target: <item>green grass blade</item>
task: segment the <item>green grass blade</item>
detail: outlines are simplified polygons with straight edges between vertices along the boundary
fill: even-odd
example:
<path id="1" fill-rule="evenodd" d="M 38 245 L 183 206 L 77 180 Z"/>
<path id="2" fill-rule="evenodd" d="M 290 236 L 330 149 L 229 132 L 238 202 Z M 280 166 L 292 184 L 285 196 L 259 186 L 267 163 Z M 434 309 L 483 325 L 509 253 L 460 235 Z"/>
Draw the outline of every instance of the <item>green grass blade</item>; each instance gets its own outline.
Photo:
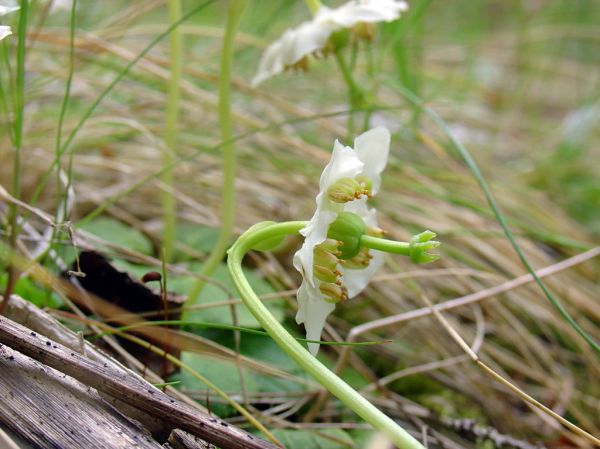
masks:
<path id="1" fill-rule="evenodd" d="M 450 141 L 452 145 L 461 157 L 476 180 L 484 194 L 489 205 L 492 210 L 495 217 L 520 260 L 523 265 L 531 275 L 546 297 L 556 309 L 559 313 L 570 325 L 596 352 L 600 353 L 600 346 L 573 318 L 568 312 L 558 298 L 555 297 L 537 275 L 531 266 L 525 255 L 517 243 L 512 232 L 508 226 L 504 217 L 498 206 L 496 201 L 491 191 L 472 156 L 446 125 L 443 119 L 436 113 L 425 105 L 423 101 L 410 90 L 396 86 L 391 86 L 396 88 L 409 102 L 418 107 L 443 131 Z"/>
<path id="2" fill-rule="evenodd" d="M 114 88 L 129 72 L 148 52 L 182 23 L 215 1 L 216 0 L 209 0 L 194 8 L 180 18 L 180 20 L 171 24 L 166 30 L 155 37 L 114 79 L 83 114 L 80 120 L 71 132 L 65 142 L 61 147 L 59 152 L 55 157 L 50 166 L 41 180 L 30 203 L 34 204 L 46 185 L 51 172 L 56 166 L 59 159 L 69 148 L 79 131 L 104 99 Z"/>

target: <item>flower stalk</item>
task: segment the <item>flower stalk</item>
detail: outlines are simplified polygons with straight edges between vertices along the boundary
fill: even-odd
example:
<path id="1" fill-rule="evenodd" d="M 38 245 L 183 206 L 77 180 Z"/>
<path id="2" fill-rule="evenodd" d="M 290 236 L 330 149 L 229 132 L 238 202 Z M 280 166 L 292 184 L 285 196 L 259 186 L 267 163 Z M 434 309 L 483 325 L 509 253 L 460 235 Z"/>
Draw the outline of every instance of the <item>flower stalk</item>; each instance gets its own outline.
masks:
<path id="1" fill-rule="evenodd" d="M 309 374 L 342 402 L 375 428 L 387 435 L 399 449 L 423 449 L 422 445 L 406 431 L 357 392 L 310 354 L 302 345 L 297 342 L 275 318 L 256 295 L 244 275 L 242 268 L 242 261 L 247 252 L 259 246 L 263 242 L 282 235 L 296 234 L 309 223 L 304 221 L 294 221 L 274 224 L 267 226 L 254 227 L 241 235 L 228 252 L 228 267 L 232 278 L 245 305 L 278 345 L 297 363 Z"/>
<path id="2" fill-rule="evenodd" d="M 231 114 L 231 76 L 235 38 L 238 24 L 247 0 L 231 0 L 228 12 L 222 49 L 219 82 L 219 100 L 218 111 L 221 135 L 223 160 L 223 175 L 221 223 L 221 231 L 218 239 L 209 256 L 205 262 L 200 274 L 205 278 L 210 277 L 225 255 L 234 230 L 236 200 L 235 195 L 235 182 L 236 162 L 234 146 L 231 142 L 233 138 L 233 130 Z M 188 294 L 188 303 L 192 304 L 201 292 L 205 284 L 205 279 L 199 278 Z"/>
<path id="3" fill-rule="evenodd" d="M 179 27 L 175 27 L 170 36 L 170 76 L 167 89 L 166 121 L 164 143 L 163 165 L 170 168 L 164 171 L 162 175 L 162 181 L 172 190 L 163 192 L 162 200 L 164 231 L 163 236 L 163 241 L 165 256 L 167 261 L 171 260 L 174 250 L 176 231 L 176 203 L 173 190 L 174 182 L 174 177 L 172 165 L 177 153 L 177 126 L 179 117 L 180 87 L 182 68 L 182 35 Z M 181 17 L 181 0 L 167 0 L 169 25 L 177 24 Z"/>

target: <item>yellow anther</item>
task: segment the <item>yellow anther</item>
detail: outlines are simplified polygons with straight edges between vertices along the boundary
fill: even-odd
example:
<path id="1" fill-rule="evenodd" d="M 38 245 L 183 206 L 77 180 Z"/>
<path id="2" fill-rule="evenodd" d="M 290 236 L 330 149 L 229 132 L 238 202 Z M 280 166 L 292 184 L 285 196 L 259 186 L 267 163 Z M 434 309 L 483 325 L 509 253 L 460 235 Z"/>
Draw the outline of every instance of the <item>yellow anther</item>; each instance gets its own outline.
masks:
<path id="1" fill-rule="evenodd" d="M 314 254 L 314 264 L 323 266 L 330 269 L 335 269 L 339 262 L 338 257 L 342 251 L 336 250 L 335 254 L 326 250 L 319 246 L 315 246 L 313 254 Z"/>
<path id="2" fill-rule="evenodd" d="M 354 35 L 359 39 L 362 39 L 370 42 L 374 39 L 375 31 L 375 27 L 373 23 L 360 22 L 354 26 L 352 30 Z"/>
<path id="3" fill-rule="evenodd" d="M 382 229 L 378 227 L 371 227 L 367 226 L 365 232 L 366 235 L 374 237 L 380 238 L 384 237 L 387 233 Z"/>
<path id="4" fill-rule="evenodd" d="M 345 268 L 356 269 L 363 269 L 367 267 L 370 263 L 373 257 L 369 252 L 368 248 L 361 248 L 357 255 L 350 259 L 342 260 L 341 263 Z"/>
<path id="5" fill-rule="evenodd" d="M 331 185 L 327 190 L 327 195 L 330 200 L 337 203 L 346 203 L 358 198 L 357 193 L 360 195 L 363 190 L 359 182 L 354 179 L 346 177 L 347 178 L 341 178 Z"/>
<path id="6" fill-rule="evenodd" d="M 347 299 L 348 298 L 346 290 L 343 286 L 333 283 L 322 283 L 319 288 L 321 292 L 325 296 L 324 301 L 331 303 L 336 303 Z"/>
<path id="7" fill-rule="evenodd" d="M 340 275 L 339 271 L 330 269 L 319 265 L 314 265 L 313 270 L 314 276 L 321 281 L 325 283 L 336 283 Z"/>

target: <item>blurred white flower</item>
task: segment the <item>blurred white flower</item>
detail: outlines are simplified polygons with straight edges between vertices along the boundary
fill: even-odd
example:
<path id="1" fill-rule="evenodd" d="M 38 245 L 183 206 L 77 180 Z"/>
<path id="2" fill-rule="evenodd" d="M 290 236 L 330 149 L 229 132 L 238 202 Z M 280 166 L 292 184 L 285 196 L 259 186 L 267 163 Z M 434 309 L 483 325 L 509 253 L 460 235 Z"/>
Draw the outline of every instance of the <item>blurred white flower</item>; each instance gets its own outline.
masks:
<path id="1" fill-rule="evenodd" d="M 358 216 L 370 231 L 378 230 L 376 211 L 367 207 L 367 199 L 377 193 L 381 183 L 380 176 L 387 162 L 391 135 L 387 129 L 379 127 L 370 130 L 357 137 L 354 143 L 354 149 L 335 142 L 331 159 L 323 171 L 320 181 L 320 191 L 316 198 L 317 210 L 306 227 L 299 232 L 305 237 L 304 244 L 294 256 L 293 261 L 294 267 L 302 274 L 303 280 L 297 294 L 298 308 L 296 319 L 298 324 L 304 323 L 308 340 L 319 340 L 327 316 L 334 310 L 336 302 L 355 296 L 363 290 L 383 262 L 383 253 L 364 249 L 351 258 L 342 259 L 339 242 L 328 237 L 330 226 L 341 214 L 349 212 Z M 309 342 L 308 347 L 313 356 L 318 350 L 319 344 Z"/>
<path id="2" fill-rule="evenodd" d="M 15 1 L 0 1 L 0 17 L 10 13 L 17 11 L 19 7 Z M 0 40 L 2 40 L 13 33 L 10 26 L 0 25 Z"/>
<path id="3" fill-rule="evenodd" d="M 393 21 L 399 18 L 401 13 L 409 8 L 407 3 L 401 0 L 354 0 L 334 9 L 321 6 L 311 21 L 304 22 L 296 28 L 288 30 L 276 41 L 267 48 L 260 61 L 258 70 L 251 83 L 254 88 L 267 79 L 291 67 L 306 67 L 306 58 L 312 54 L 319 55 L 323 53 L 332 34 L 340 30 L 354 27 L 360 24 L 368 24 Z"/>
<path id="4" fill-rule="evenodd" d="M 50 8 L 50 12 L 65 11 L 69 11 L 72 9 L 73 1 L 74 0 L 52 0 L 51 6 Z"/>
<path id="5" fill-rule="evenodd" d="M 3 0 L 5 1 L 0 1 L 0 16 L 3 16 L 12 12 L 19 10 L 20 7 L 18 5 L 16 1 L 15 1 Z"/>
<path id="6" fill-rule="evenodd" d="M 0 40 L 1 40 L 12 34 L 11 28 L 8 26 L 4 26 L 0 25 Z"/>

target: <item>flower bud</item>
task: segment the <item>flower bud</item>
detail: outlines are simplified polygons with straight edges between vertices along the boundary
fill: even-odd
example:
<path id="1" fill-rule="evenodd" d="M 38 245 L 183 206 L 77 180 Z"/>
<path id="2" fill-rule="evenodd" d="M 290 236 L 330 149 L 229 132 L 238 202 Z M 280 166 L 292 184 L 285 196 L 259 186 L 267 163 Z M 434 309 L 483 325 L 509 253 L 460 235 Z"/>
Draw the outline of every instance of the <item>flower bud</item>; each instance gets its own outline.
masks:
<path id="1" fill-rule="evenodd" d="M 331 303 L 336 303 L 347 299 L 347 293 L 344 287 L 338 284 L 332 283 L 322 283 L 319 287 L 320 291 L 325 295 L 324 301 Z"/>
<path id="2" fill-rule="evenodd" d="M 344 178 L 341 178 L 331 185 L 327 190 L 327 195 L 330 200 L 337 203 L 344 203 L 352 201 L 358 197 L 359 197 L 363 189 L 357 180 L 347 177 Z"/>
<path id="3" fill-rule="evenodd" d="M 362 236 L 365 232 L 365 224 L 361 217 L 356 214 L 349 212 L 340 212 L 337 218 L 330 226 L 328 232 L 328 237 L 342 242 L 340 259 L 350 259 L 357 255 L 360 250 L 360 241 Z"/>

